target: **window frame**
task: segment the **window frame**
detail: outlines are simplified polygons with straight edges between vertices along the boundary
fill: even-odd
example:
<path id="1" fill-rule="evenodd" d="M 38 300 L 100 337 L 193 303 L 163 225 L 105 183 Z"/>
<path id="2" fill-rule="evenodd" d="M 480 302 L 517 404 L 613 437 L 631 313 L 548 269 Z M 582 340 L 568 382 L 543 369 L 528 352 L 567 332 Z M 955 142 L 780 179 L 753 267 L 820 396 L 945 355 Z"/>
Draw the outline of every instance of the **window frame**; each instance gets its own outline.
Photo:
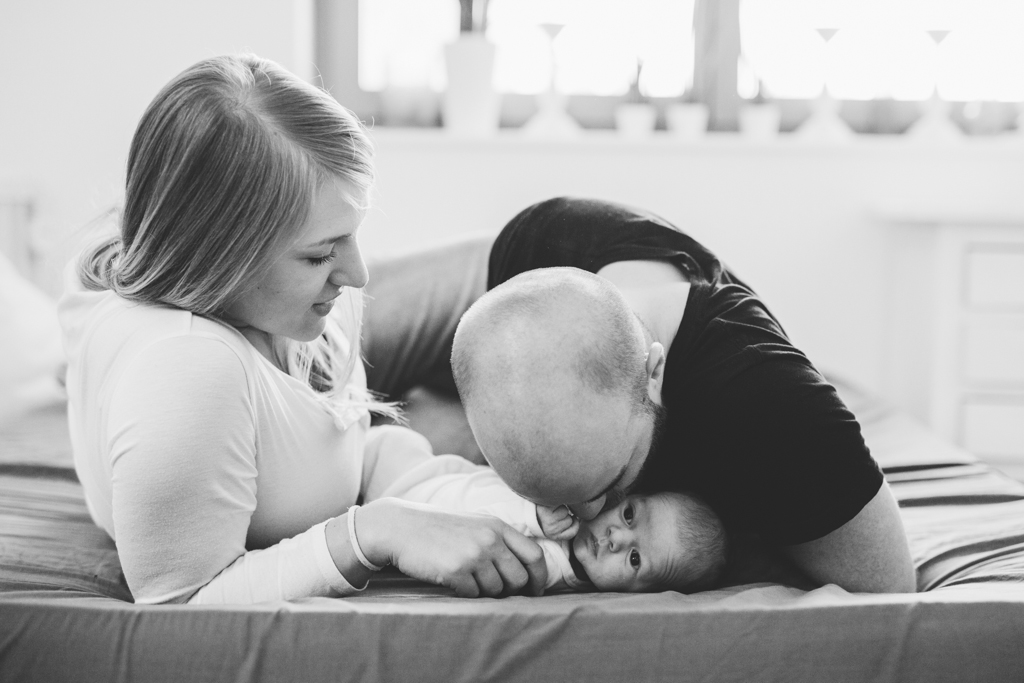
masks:
<path id="1" fill-rule="evenodd" d="M 382 118 L 381 98 L 379 93 L 362 90 L 358 82 L 358 0 L 315 0 L 314 13 L 315 58 L 321 83 L 337 100 L 357 114 L 361 119 L 389 125 Z M 624 100 L 626 96 L 570 95 L 567 99 L 567 109 L 583 128 L 614 128 L 614 112 L 616 105 Z M 536 98 L 532 95 L 507 93 L 502 95 L 501 127 L 515 128 L 525 123 L 536 110 Z M 710 4 L 736 5 L 736 46 L 738 50 L 738 0 L 711 0 Z M 673 98 L 650 98 L 651 102 L 661 109 Z M 708 0 L 696 0 L 696 5 L 706 4 Z M 436 93 L 438 107 L 439 111 L 441 93 Z M 735 91 L 735 74 L 733 74 L 733 91 Z"/>
<path id="2" fill-rule="evenodd" d="M 695 41 L 694 88 L 696 99 L 709 106 L 709 131 L 737 131 L 738 110 L 744 104 L 737 92 L 736 64 L 740 54 L 739 0 L 695 0 L 693 28 Z M 314 0 L 314 52 L 321 85 L 364 121 L 387 127 L 388 122 L 383 119 L 380 93 L 361 90 L 358 81 L 358 0 Z M 890 100 L 843 100 L 839 102 L 841 115 L 856 132 L 888 134 L 904 132 L 923 112 L 925 103 Z M 566 108 L 584 129 L 614 129 L 614 109 L 625 96 L 569 95 Z M 1015 103 L 981 103 L 993 108 L 979 130 L 965 114 L 966 102 L 950 102 L 951 119 L 968 133 L 994 133 L 1012 129 L 1022 106 Z M 502 96 L 501 127 L 518 128 L 537 110 L 535 96 L 507 93 Z M 777 98 L 782 115 L 781 126 L 782 131 L 795 130 L 810 114 L 814 100 Z M 650 98 L 661 113 L 672 98 Z M 436 108 L 439 112 L 441 93 L 436 93 Z M 433 126 L 442 125 L 438 117 Z"/>

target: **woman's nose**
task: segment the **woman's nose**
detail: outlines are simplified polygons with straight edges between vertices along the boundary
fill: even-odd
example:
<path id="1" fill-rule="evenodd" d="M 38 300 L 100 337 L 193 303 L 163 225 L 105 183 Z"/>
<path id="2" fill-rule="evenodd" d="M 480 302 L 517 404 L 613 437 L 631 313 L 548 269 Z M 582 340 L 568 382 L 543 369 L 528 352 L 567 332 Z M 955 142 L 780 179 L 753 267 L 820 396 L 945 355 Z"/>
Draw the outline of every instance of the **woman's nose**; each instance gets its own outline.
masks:
<path id="1" fill-rule="evenodd" d="M 365 286 L 368 280 L 368 272 L 360 250 L 358 244 L 353 240 L 351 244 L 342 249 L 329 277 L 330 282 L 335 286 L 361 288 Z"/>

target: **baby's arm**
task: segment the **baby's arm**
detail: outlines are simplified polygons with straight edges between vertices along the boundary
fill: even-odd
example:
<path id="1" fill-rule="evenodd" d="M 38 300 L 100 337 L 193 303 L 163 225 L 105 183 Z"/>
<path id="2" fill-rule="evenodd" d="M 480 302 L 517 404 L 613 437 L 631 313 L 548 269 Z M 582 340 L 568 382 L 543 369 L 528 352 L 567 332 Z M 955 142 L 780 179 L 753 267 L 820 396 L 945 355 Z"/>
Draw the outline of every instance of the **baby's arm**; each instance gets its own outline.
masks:
<path id="1" fill-rule="evenodd" d="M 507 486 L 490 467 L 476 465 L 459 456 L 440 455 L 420 464 L 394 481 L 381 495 L 396 497 L 414 502 L 432 504 L 451 511 L 489 514 L 497 517 L 525 535 L 534 539 L 542 549 L 548 571 L 546 590 L 563 589 L 569 586 L 565 573 L 571 571 L 566 551 L 561 543 L 545 538 L 539 522 L 536 505 L 519 496 Z"/>
<path id="2" fill-rule="evenodd" d="M 419 466 L 434 460 L 432 448 L 428 440 L 420 434 L 405 427 L 388 425 L 372 427 L 368 430 L 364 450 L 361 490 L 365 503 L 385 496 L 384 491 L 407 473 Z"/>
<path id="3" fill-rule="evenodd" d="M 436 505 L 450 511 L 489 514 L 497 517 L 525 535 L 538 539 L 545 537 L 537 519 L 537 506 L 514 493 L 490 467 L 476 465 L 459 456 L 451 455 L 439 455 L 420 463 L 396 479 L 382 492 L 380 497 L 397 497 L 405 500 Z"/>

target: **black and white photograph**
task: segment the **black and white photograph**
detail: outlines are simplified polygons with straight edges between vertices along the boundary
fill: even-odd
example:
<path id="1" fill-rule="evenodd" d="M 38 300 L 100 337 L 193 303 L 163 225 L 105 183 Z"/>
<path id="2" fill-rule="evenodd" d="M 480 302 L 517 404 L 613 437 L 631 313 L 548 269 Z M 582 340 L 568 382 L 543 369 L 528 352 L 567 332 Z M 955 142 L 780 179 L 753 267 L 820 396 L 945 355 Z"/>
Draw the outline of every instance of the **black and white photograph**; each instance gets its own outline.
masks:
<path id="1" fill-rule="evenodd" d="M 0 682 L 631 682 L 925 683 L 1024 680 L 1024 1 L 1010 0 L 4 0 L 0 5 L 0 624 Z"/>

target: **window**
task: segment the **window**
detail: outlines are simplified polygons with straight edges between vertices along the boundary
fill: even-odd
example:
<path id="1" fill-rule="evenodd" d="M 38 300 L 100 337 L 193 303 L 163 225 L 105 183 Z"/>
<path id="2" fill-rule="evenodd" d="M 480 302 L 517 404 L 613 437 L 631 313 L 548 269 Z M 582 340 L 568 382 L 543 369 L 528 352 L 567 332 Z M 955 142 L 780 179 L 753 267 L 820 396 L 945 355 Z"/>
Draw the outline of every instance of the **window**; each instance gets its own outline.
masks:
<path id="1" fill-rule="evenodd" d="M 628 90 L 641 59 L 640 91 L 651 97 L 677 97 L 693 82 L 694 49 L 692 24 L 693 0 L 492 0 L 481 4 L 486 6 L 486 36 L 496 44 L 495 86 L 503 95 L 503 120 L 506 125 L 519 125 L 535 111 L 535 96 L 548 88 L 554 75 L 556 89 L 570 96 L 569 110 L 585 126 L 611 126 L 613 107 Z M 406 123 L 430 123 L 436 117 L 439 98 L 445 87 L 443 46 L 458 36 L 460 21 L 459 0 L 317 0 L 317 62 L 324 84 L 344 103 L 362 116 L 387 121 L 387 112 L 397 94 L 404 98 Z"/>
<path id="2" fill-rule="evenodd" d="M 537 94 L 548 88 L 554 60 L 557 90 L 568 94 L 618 96 L 627 92 L 639 58 L 643 63 L 640 89 L 649 96 L 670 97 L 681 95 L 692 75 L 693 47 L 691 36 L 692 0 L 491 0 L 487 5 L 486 36 L 497 45 L 494 85 L 502 93 Z M 457 37 L 459 26 L 459 4 L 454 0 L 359 0 L 359 84 L 363 90 L 379 92 L 389 87 L 424 87 L 440 93 L 445 88 L 443 46 Z"/>
<path id="3" fill-rule="evenodd" d="M 760 89 L 783 106 L 783 129 L 798 126 L 823 88 L 843 103 L 843 115 L 860 132 L 899 132 L 920 116 L 919 103 L 935 93 L 955 103 L 952 117 L 971 132 L 995 132 L 1013 125 L 1024 90 L 1024 0 L 488 0 L 474 0 L 486 8 L 486 34 L 498 47 L 494 82 L 503 96 L 502 124 L 515 127 L 529 118 L 536 109 L 535 97 L 554 81 L 557 89 L 569 95 L 569 112 L 586 127 L 611 127 L 614 107 L 625 93 L 641 61 L 640 91 L 653 98 L 675 98 L 691 87 L 712 108 L 712 128 L 734 128 L 737 106 Z M 446 88 L 442 46 L 457 37 L 461 13 L 459 0 L 316 0 L 318 62 L 324 82 L 339 99 L 365 117 L 392 124 L 396 119 L 395 95 L 404 97 L 406 124 L 437 125 L 440 93 Z"/>
<path id="4" fill-rule="evenodd" d="M 739 6 L 743 55 L 739 87 L 742 95 L 756 89 L 758 78 L 772 95 L 779 98 L 802 99 L 816 97 L 824 85 L 835 98 L 849 100 L 870 100 L 884 98 L 921 101 L 930 97 L 935 89 L 943 99 L 954 101 L 1024 101 L 1024 3 L 1017 0 L 746 0 Z"/>

